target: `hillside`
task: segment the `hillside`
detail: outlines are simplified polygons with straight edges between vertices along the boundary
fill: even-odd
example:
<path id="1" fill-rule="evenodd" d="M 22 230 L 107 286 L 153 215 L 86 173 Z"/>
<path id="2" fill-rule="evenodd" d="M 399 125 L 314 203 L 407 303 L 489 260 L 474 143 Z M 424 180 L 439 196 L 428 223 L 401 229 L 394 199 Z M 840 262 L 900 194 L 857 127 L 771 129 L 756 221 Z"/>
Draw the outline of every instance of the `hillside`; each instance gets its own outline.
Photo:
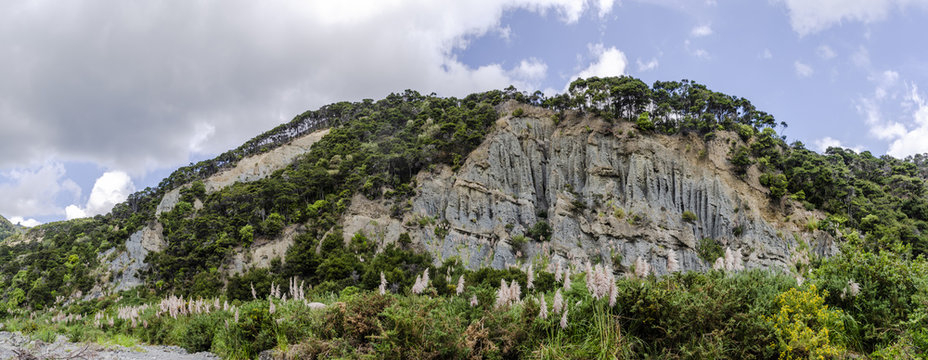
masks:
<path id="1" fill-rule="evenodd" d="M 834 148 L 820 155 L 777 135 L 778 122 L 743 98 L 718 93 L 691 81 L 645 84 L 631 77 L 575 80 L 568 93 L 548 98 L 509 89 L 470 95 L 462 99 L 426 96 L 410 91 L 381 100 L 334 104 L 304 114 L 214 159 L 179 169 L 155 188 L 136 193 L 105 216 L 41 225 L 12 242 L 0 238 L 1 313 L 11 320 L 37 310 L 64 323 L 56 332 L 89 325 L 104 334 L 130 334 L 151 343 L 175 343 L 196 351 L 213 350 L 227 357 L 249 357 L 272 347 L 285 354 L 289 345 L 318 356 L 419 353 L 423 357 L 535 357 L 581 351 L 573 356 L 589 357 L 624 351 L 626 356 L 764 358 L 790 347 L 801 355 L 839 355 L 922 350 L 928 283 L 924 277 L 928 222 L 924 156 L 903 160 Z M 535 320 L 541 306 L 562 294 L 572 303 L 571 328 L 560 338 L 558 318 Z M 404 333 L 419 325 L 400 321 L 437 321 L 443 311 L 462 323 L 443 323 L 443 333 L 467 339 L 463 344 L 424 333 Z M 220 318 L 238 323 L 238 307 L 254 316 L 239 334 L 220 329 Z M 179 305 L 198 325 L 160 320 L 161 313 Z M 308 298 L 330 305 L 322 315 L 306 315 Z M 174 332 L 169 336 L 138 329 L 139 319 Z M 291 332 L 268 327 L 275 303 L 283 309 L 277 321 Z M 801 325 L 812 331 L 798 339 L 787 330 Z M 591 327 L 606 344 L 592 345 Z M 186 302 L 168 295 L 216 300 Z M 810 326 L 802 317 L 825 316 Z M 406 314 L 430 307 L 435 312 Z M 279 284 L 290 283 L 281 297 Z"/>
<path id="2" fill-rule="evenodd" d="M 19 232 L 18 228 L 8 220 L 2 216 L 0 216 L 0 242 L 7 238 Z"/>

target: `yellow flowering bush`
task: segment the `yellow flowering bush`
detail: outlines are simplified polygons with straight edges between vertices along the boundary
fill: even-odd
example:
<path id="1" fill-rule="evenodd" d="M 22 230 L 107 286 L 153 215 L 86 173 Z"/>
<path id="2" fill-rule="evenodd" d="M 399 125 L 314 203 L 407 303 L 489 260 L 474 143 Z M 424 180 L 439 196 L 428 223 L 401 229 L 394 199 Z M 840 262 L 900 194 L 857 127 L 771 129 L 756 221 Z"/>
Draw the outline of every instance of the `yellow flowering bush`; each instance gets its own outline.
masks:
<path id="1" fill-rule="evenodd" d="M 834 358 L 839 356 L 845 349 L 838 343 L 838 335 L 844 330 L 841 311 L 830 309 L 824 303 L 824 296 L 820 295 L 815 286 L 811 285 L 807 290 L 799 290 L 793 288 L 779 294 L 777 300 L 779 307 L 779 312 L 766 320 L 772 323 L 777 342 L 771 345 L 779 350 L 781 359 L 798 359 L 802 358 L 817 359 Z"/>

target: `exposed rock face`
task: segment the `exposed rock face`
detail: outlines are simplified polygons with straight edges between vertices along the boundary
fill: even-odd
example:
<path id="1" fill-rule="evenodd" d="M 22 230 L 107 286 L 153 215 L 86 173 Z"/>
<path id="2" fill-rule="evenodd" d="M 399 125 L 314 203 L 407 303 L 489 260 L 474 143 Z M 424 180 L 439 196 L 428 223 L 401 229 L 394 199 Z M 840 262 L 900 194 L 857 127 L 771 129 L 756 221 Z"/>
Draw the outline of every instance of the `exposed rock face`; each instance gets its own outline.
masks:
<path id="1" fill-rule="evenodd" d="M 250 182 L 266 178 L 274 172 L 291 164 L 295 158 L 309 151 L 312 145 L 327 134 L 330 129 L 322 129 L 292 140 L 291 142 L 273 149 L 267 152 L 245 158 L 239 161 L 236 166 L 218 173 L 203 180 L 207 193 L 211 193 L 238 182 Z M 156 209 L 156 216 L 172 210 L 179 200 L 181 186 L 165 193 Z"/>
<path id="2" fill-rule="evenodd" d="M 396 226 L 405 226 L 412 238 L 434 254 L 439 261 L 457 255 L 470 267 L 490 266 L 500 268 L 544 258 L 558 258 L 577 263 L 588 260 L 618 261 L 615 267 L 627 269 L 641 256 L 658 276 L 667 273 L 667 252 L 675 251 L 681 270 L 705 270 L 713 265 L 698 256 L 699 239 L 710 238 L 742 255 L 746 267 L 785 268 L 795 261 L 790 253 L 798 244 L 792 234 L 799 232 L 794 223 L 778 224 L 783 215 L 773 212 L 764 188 L 757 184 L 756 173 L 747 175 L 748 182 L 732 175 L 726 159 L 730 141 L 736 141 L 724 134 L 706 145 L 700 138 L 656 135 L 640 136 L 630 123 L 608 124 L 596 119 L 571 119 L 569 124 L 556 127 L 549 113 L 534 108 L 521 118 L 501 117 L 496 128 L 456 173 L 445 167 L 418 175 L 418 194 L 413 200 L 413 211 L 402 220 L 391 221 L 352 206 L 344 221 L 347 229 L 376 229 L 392 235 Z M 550 242 L 529 241 L 519 249 L 512 249 L 511 237 L 524 234 L 537 222 L 547 221 L 553 230 Z M 815 237 L 806 234 L 799 237 L 813 244 L 813 250 L 825 256 L 836 252 L 828 234 L 817 233 Z M 683 220 L 685 210 L 697 215 L 695 220 Z"/>
<path id="3" fill-rule="evenodd" d="M 297 225 L 291 225 L 282 230 L 281 234 L 276 238 L 271 239 L 263 238 L 256 239 L 254 243 L 246 249 L 237 248 L 231 260 L 226 269 L 230 274 L 237 274 L 242 272 L 249 268 L 266 268 L 270 266 L 271 260 L 278 258 L 284 260 L 287 250 L 294 242 L 296 237 L 299 233 Z"/>
<path id="4" fill-rule="evenodd" d="M 162 235 L 163 230 L 160 223 L 154 222 L 131 235 L 126 242 L 126 250 L 122 251 L 115 255 L 116 248 L 112 248 L 99 255 L 105 260 L 110 274 L 111 290 L 118 291 L 129 289 L 142 284 L 141 280 L 138 275 L 138 271 L 146 269 L 148 265 L 144 261 L 148 253 L 161 251 L 165 245 Z M 94 297 L 100 294 L 88 294 Z"/>
<path id="5" fill-rule="evenodd" d="M 803 233 L 801 222 L 809 218 L 819 218 L 823 215 L 787 205 L 776 207 L 769 202 L 766 189 L 757 182 L 758 172 L 752 168 L 744 178 L 735 177 L 727 160 L 730 145 L 740 140 L 731 134 L 721 133 L 709 143 L 695 136 L 642 135 L 628 122 L 606 123 L 600 119 L 568 117 L 564 124 L 556 125 L 549 111 L 529 108 L 523 116 L 499 118 L 494 130 L 456 171 L 442 165 L 417 175 L 417 195 L 410 200 L 412 209 L 400 219 L 390 216 L 390 204 L 356 195 L 341 221 L 346 242 L 358 231 L 381 245 L 395 241 L 403 233 L 409 233 L 414 243 L 433 254 L 438 262 L 457 256 L 470 268 L 521 266 L 541 260 L 566 261 L 573 264 L 601 260 L 621 270 L 629 270 L 639 257 L 659 276 L 668 273 L 667 259 L 673 251 L 680 271 L 710 269 L 714 259 L 702 259 L 698 253 L 701 239 L 709 239 L 739 255 L 746 268 L 789 268 L 793 263 L 808 261 L 810 252 L 823 257 L 838 252 L 833 238 L 824 232 Z M 329 131 L 321 130 L 265 154 L 242 160 L 236 167 L 204 180 L 208 193 L 240 181 L 255 181 L 290 163 Z M 283 258 L 301 226 L 289 226 L 277 239 L 258 239 L 249 249 L 238 251 L 224 270 L 235 274 L 251 267 L 267 267 L 273 258 Z M 550 241 L 531 240 L 514 249 L 512 238 L 529 234 L 531 227 L 544 221 L 551 225 Z M 165 194 L 157 212 L 170 211 L 179 199 L 179 188 Z M 132 266 L 119 255 L 113 266 Z M 119 278 L 119 283 L 138 284 L 138 278 Z M 508 105 L 501 107 L 503 114 L 514 110 Z M 124 255 L 138 260 L 131 249 Z M 684 211 L 695 215 L 685 220 Z"/>

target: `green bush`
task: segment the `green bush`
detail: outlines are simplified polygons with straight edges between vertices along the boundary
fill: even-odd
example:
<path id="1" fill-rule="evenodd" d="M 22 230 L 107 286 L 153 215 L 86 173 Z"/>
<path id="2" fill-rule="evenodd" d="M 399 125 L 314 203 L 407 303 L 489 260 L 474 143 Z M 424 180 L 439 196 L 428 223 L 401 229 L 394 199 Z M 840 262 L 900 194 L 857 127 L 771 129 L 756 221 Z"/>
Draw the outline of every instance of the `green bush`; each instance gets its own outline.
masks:
<path id="1" fill-rule="evenodd" d="M 527 235 L 537 241 L 546 241 L 550 240 L 552 229 L 546 220 L 540 220 L 527 230 Z"/>
<path id="2" fill-rule="evenodd" d="M 683 221 L 691 223 L 695 223 L 698 219 L 696 214 L 691 211 L 686 211 L 682 212 L 682 217 Z"/>
<path id="3" fill-rule="evenodd" d="M 181 322 L 175 322 L 176 326 L 172 334 L 171 342 L 180 346 L 189 352 L 198 352 L 209 351 L 212 347 L 213 339 L 217 330 L 221 327 L 218 315 L 204 314 L 205 315 L 193 316 Z"/>
<path id="4" fill-rule="evenodd" d="M 832 358 L 837 358 L 843 354 L 842 338 L 844 332 L 843 313 L 839 310 L 830 309 L 824 303 L 824 299 L 818 292 L 815 286 L 811 285 L 807 290 L 799 290 L 792 288 L 778 295 L 776 300 L 780 308 L 775 315 L 768 318 L 776 338 L 774 345 L 780 353 L 780 358 L 809 358 L 813 359 Z"/>
<path id="5" fill-rule="evenodd" d="M 699 241 L 697 248 L 697 253 L 701 259 L 707 262 L 711 266 L 713 262 L 724 254 L 724 250 L 721 245 L 717 240 L 710 238 L 704 238 Z"/>

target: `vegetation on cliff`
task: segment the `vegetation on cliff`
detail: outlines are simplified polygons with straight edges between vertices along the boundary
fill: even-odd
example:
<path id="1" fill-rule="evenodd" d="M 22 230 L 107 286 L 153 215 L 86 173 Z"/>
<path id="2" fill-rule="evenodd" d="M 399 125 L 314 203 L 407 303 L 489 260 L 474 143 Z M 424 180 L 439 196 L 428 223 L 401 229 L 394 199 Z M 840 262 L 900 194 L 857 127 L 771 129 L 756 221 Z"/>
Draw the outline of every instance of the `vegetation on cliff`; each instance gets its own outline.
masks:
<path id="1" fill-rule="evenodd" d="M 181 168 L 155 188 L 138 192 L 105 216 L 44 225 L 32 230 L 44 240 L 0 243 L 0 312 L 12 328 L 30 332 L 61 332 L 80 340 L 126 335 L 142 341 L 182 345 L 195 350 L 214 350 L 228 357 L 250 357 L 270 347 L 297 356 L 339 356 L 419 354 L 423 357 L 686 357 L 765 358 L 777 356 L 841 357 L 851 353 L 892 357 L 924 353 L 928 344 L 928 285 L 924 255 L 928 248 L 928 198 L 924 192 L 928 171 L 924 155 L 903 160 L 835 148 L 819 155 L 778 135 L 775 128 L 787 126 L 742 98 L 721 94 L 692 81 L 644 83 L 631 77 L 577 79 L 565 94 L 550 97 L 508 89 L 475 94 L 457 100 L 407 91 L 378 101 L 342 102 L 311 111 L 214 159 Z M 611 122 L 633 121 L 639 133 L 696 134 L 710 142 L 722 131 L 734 132 L 740 140 L 730 142 L 729 160 L 738 176 L 758 175 L 760 183 L 768 188 L 772 210 L 797 205 L 827 213 L 825 220 L 808 222 L 808 228 L 826 231 L 842 242 L 839 256 L 799 263 L 794 276 L 761 271 L 674 274 L 658 280 L 639 267 L 639 276 L 618 280 L 615 304 L 595 298 L 584 286 L 592 272 L 575 267 L 572 287 L 554 268 L 528 273 L 515 269 L 466 271 L 453 260 L 437 266 L 402 235 L 395 244 L 381 245 L 360 232 L 344 243 L 338 221 L 356 193 L 391 204 L 397 217 L 409 209 L 407 199 L 416 193 L 415 174 L 439 163 L 456 169 L 493 128 L 500 103 L 507 101 L 550 109 L 559 122 L 569 114 L 596 116 Z M 100 252 L 123 245 L 128 236 L 155 219 L 163 224 L 166 249 L 149 255 L 144 287 L 81 302 L 99 280 Z M 252 154 L 260 153 L 320 127 L 331 127 L 331 132 L 291 165 L 260 181 L 235 184 L 208 195 L 201 180 Z M 295 223 L 303 229 L 281 262 L 233 276 L 219 270 L 237 248 L 248 247 L 258 238 L 274 237 Z M 169 295 L 227 301 L 246 315 L 219 306 L 170 319 L 143 304 L 158 304 Z M 309 298 L 331 304 L 326 310 L 312 311 L 301 301 L 274 296 L 273 286 L 297 278 L 306 285 Z M 526 290 L 515 303 L 497 309 L 494 298 L 502 280 Z M 155 217 L 155 209 L 163 194 L 182 185 L 180 200 L 172 210 Z M 540 319 L 541 297 L 553 304 L 558 288 L 569 310 Z M 546 222 L 520 241 L 544 241 L 552 234 Z M 425 270 L 434 275 L 424 294 L 413 294 L 412 287 Z M 137 316 L 128 318 L 116 308 L 133 306 Z M 460 294 L 455 281 L 463 276 L 466 285 Z M 28 319 L 33 310 L 46 310 L 36 319 Z M 379 294 L 382 280 L 388 294 Z M 695 222 L 695 213 L 682 216 Z"/>

